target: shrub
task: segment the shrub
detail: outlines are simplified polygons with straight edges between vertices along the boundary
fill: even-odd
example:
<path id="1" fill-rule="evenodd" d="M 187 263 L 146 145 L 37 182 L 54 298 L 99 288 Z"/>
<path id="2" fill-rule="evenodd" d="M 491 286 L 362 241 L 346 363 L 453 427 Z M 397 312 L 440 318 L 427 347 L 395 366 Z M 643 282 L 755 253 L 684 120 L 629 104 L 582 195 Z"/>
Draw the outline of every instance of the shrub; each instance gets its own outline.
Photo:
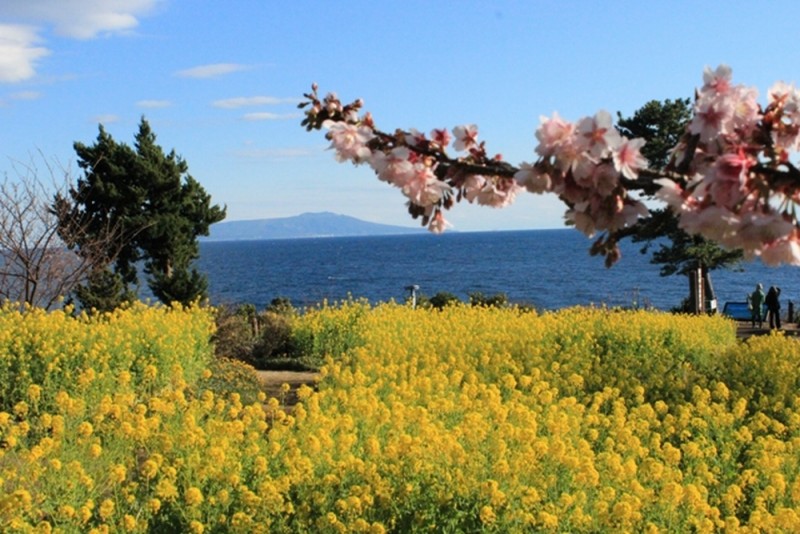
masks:
<path id="1" fill-rule="evenodd" d="M 482 292 L 472 292 L 468 294 L 469 298 L 469 303 L 474 306 L 497 307 L 507 307 L 509 304 L 507 296 L 505 293 L 499 293 L 489 296 L 484 295 Z"/>
<path id="2" fill-rule="evenodd" d="M 440 310 L 450 305 L 458 304 L 462 301 L 455 295 L 449 292 L 442 292 L 437 293 L 428 299 L 428 304 L 432 307 Z"/>
<path id="3" fill-rule="evenodd" d="M 251 354 L 251 362 L 258 369 L 264 368 L 268 361 L 281 357 L 286 358 L 295 355 L 292 334 L 292 326 L 290 318 L 272 311 L 266 311 L 258 315 L 259 335 L 253 346 Z"/>
<path id="4" fill-rule="evenodd" d="M 258 313 L 254 305 L 250 304 L 239 305 L 235 310 L 221 305 L 217 310 L 216 321 L 217 329 L 213 339 L 217 356 L 223 358 L 231 358 L 245 362 L 261 369 L 279 359 L 285 359 L 297 356 L 292 337 L 292 322 L 297 313 L 287 298 L 275 298 L 264 312 Z"/>
<path id="5" fill-rule="evenodd" d="M 256 340 L 255 333 L 256 324 L 254 306 L 251 314 L 250 307 L 240 307 L 235 309 L 225 306 L 221 306 L 216 309 L 216 331 L 212 339 L 215 349 L 215 354 L 221 358 L 230 358 L 245 361 L 250 361 Z"/>
<path id="6" fill-rule="evenodd" d="M 209 362 L 208 373 L 200 379 L 194 389 L 196 395 L 201 396 L 204 390 L 208 390 L 223 398 L 227 398 L 234 393 L 238 394 L 242 403 L 247 404 L 257 402 L 262 388 L 255 369 L 251 366 L 241 361 L 229 358 L 215 357 Z"/>

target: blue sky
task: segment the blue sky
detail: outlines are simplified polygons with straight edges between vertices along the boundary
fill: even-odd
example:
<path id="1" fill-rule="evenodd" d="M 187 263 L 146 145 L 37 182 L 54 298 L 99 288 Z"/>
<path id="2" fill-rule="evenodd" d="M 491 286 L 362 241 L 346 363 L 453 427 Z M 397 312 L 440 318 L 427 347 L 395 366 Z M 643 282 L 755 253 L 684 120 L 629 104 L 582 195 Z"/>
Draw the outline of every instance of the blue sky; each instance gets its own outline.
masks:
<path id="1" fill-rule="evenodd" d="M 475 122 L 491 153 L 501 152 L 512 164 L 533 160 L 538 117 L 556 112 L 572 121 L 602 109 L 627 115 L 650 100 L 687 97 L 702 83 L 703 67 L 727 63 L 733 68 L 734 82 L 757 87 L 762 96 L 775 80 L 798 81 L 798 1 L 745 2 L 647 1 L 405 1 L 131 0 L 3 0 L 0 4 L 0 171 L 14 178 L 13 162 L 48 159 L 77 173 L 72 142 L 93 143 L 100 123 L 120 142 L 132 143 L 139 119 L 146 116 L 166 152 L 174 148 L 189 164 L 190 173 L 207 189 L 215 202 L 227 205 L 229 220 L 281 217 L 312 211 L 333 211 L 376 222 L 413 226 L 400 193 L 377 180 L 368 168 L 336 163 L 322 132 L 306 133 L 295 104 L 313 81 L 347 101 L 361 97 L 382 130 L 413 127 L 423 131 Z M 523 194 L 511 208 L 500 210 L 459 205 L 448 216 L 460 231 L 561 227 L 564 208 L 554 197 Z"/>

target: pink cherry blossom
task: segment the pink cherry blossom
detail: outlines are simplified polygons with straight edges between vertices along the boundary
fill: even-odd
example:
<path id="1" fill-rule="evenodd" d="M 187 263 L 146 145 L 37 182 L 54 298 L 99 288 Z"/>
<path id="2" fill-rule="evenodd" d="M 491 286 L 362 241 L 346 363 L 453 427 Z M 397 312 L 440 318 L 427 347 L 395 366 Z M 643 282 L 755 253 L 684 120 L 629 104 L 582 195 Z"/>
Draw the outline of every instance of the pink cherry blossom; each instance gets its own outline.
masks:
<path id="1" fill-rule="evenodd" d="M 449 225 L 441 214 L 459 198 L 451 189 L 457 185 L 466 201 L 496 207 L 508 205 L 522 188 L 534 193 L 552 192 L 568 206 L 567 220 L 588 236 L 598 231 L 613 232 L 636 223 L 648 211 L 642 202 L 634 199 L 626 189 L 638 176 L 648 163 L 641 153 L 643 139 L 624 139 L 613 126 L 610 114 L 602 110 L 573 124 L 556 114 L 541 118 L 536 132 L 538 161 L 515 167 L 489 158 L 478 146 L 476 124 L 457 126 L 451 130 L 432 129 L 429 142 L 417 129 L 386 134 L 377 130 L 369 112 L 359 119 L 360 100 L 344 107 L 333 92 L 320 101 L 316 88 L 309 98 L 304 124 L 317 129 L 326 112 L 332 119 L 322 122 L 338 161 L 368 162 L 380 179 L 399 187 L 414 205 L 421 207 L 432 231 L 441 232 Z M 747 258 L 760 257 L 766 264 L 800 264 L 800 227 L 795 212 L 800 202 L 793 153 L 800 150 L 800 93 L 793 84 L 778 82 L 768 90 L 768 106 L 761 109 L 757 89 L 732 84 L 732 70 L 723 64 L 714 70 L 706 66 L 686 136 L 671 151 L 671 162 L 663 177 L 654 181 L 660 188 L 655 195 L 678 215 L 680 227 L 726 246 L 742 248 Z M 449 158 L 444 151 L 450 140 L 457 151 L 470 150 L 468 159 Z M 617 258 L 610 239 L 600 249 L 612 262 Z M 648 169 L 648 178 L 659 169 Z"/>
<path id="2" fill-rule="evenodd" d="M 785 264 L 800 266 L 800 243 L 798 243 L 798 237 L 795 232 L 792 236 L 774 241 L 765 245 L 760 253 L 761 261 L 767 265 L 775 266 Z"/>
<path id="3" fill-rule="evenodd" d="M 463 184 L 464 196 L 471 204 L 478 196 L 480 192 L 487 182 L 486 178 L 481 175 L 472 174 L 465 179 Z"/>
<path id="4" fill-rule="evenodd" d="M 761 117 L 761 109 L 757 101 L 758 91 L 754 88 L 748 88 L 740 86 L 734 87 L 735 103 L 733 110 L 733 120 L 734 128 L 745 135 L 749 135 L 757 126 L 757 124 Z"/>
<path id="5" fill-rule="evenodd" d="M 519 169 L 515 174 L 515 178 L 520 185 L 532 193 L 541 194 L 552 189 L 552 181 L 550 175 L 537 166 L 526 163 L 522 163 Z"/>
<path id="6" fill-rule="evenodd" d="M 601 110 L 593 117 L 585 117 L 578 122 L 577 129 L 577 145 L 582 150 L 586 150 L 593 159 L 597 160 L 607 156 L 611 148 L 618 146 L 621 141 L 621 137 L 617 130 L 613 127 L 611 115 L 606 110 Z"/>
<path id="7" fill-rule="evenodd" d="M 445 129 L 433 129 L 430 134 L 431 139 L 439 148 L 443 149 L 450 144 L 451 140 L 450 133 Z"/>
<path id="8" fill-rule="evenodd" d="M 768 103 L 778 105 L 784 112 L 792 114 L 797 111 L 800 103 L 800 94 L 794 84 L 790 84 L 780 81 L 774 84 L 768 91 Z"/>
<path id="9" fill-rule="evenodd" d="M 372 153 L 367 144 L 374 136 L 374 132 L 369 128 L 364 127 L 344 122 L 338 122 L 330 120 L 326 120 L 322 125 L 329 130 L 327 135 L 331 142 L 330 148 L 335 149 L 336 153 L 336 159 L 340 162 L 349 160 L 355 163 L 359 163 L 369 158 Z"/>
<path id="10" fill-rule="evenodd" d="M 343 108 L 339 99 L 336 93 L 330 91 L 325 97 L 323 101 L 326 109 L 330 115 L 334 115 L 335 113 L 340 112 Z"/>
<path id="11" fill-rule="evenodd" d="M 647 159 L 641 155 L 640 150 L 645 143 L 644 139 L 638 138 L 633 139 L 625 139 L 612 153 L 614 165 L 615 169 L 628 179 L 636 179 L 638 176 L 638 170 L 647 167 L 648 163 Z"/>
<path id="12" fill-rule="evenodd" d="M 579 231 L 588 237 L 592 237 L 595 235 L 596 229 L 594 217 L 583 210 L 585 206 L 583 203 L 567 211 L 564 216 L 567 223 L 572 225 Z"/>
<path id="13" fill-rule="evenodd" d="M 445 219 L 443 214 L 441 210 L 437 210 L 433 217 L 432 217 L 428 226 L 429 231 L 435 234 L 439 234 L 443 233 L 446 229 L 452 227 L 452 224 Z"/>
<path id="14" fill-rule="evenodd" d="M 414 164 L 414 171 L 411 177 L 401 188 L 403 192 L 414 204 L 424 207 L 432 206 L 441 201 L 444 195 L 450 188 L 447 184 L 437 179 L 430 167 L 422 163 Z"/>
<path id="15" fill-rule="evenodd" d="M 706 177 L 707 187 L 716 204 L 732 209 L 740 202 L 747 193 L 747 185 L 749 178 L 749 169 L 756 163 L 740 148 L 737 153 L 728 153 L 718 158 Z"/>
<path id="16" fill-rule="evenodd" d="M 679 226 L 690 234 L 700 234 L 712 240 L 725 244 L 731 235 L 740 224 L 740 219 L 736 214 L 725 208 L 719 207 L 713 205 L 700 209 L 697 204 L 683 204 L 683 210 L 679 214 Z"/>
<path id="17" fill-rule="evenodd" d="M 414 167 L 411 161 L 410 150 L 405 147 L 396 147 L 387 154 L 379 150 L 373 154 L 369 162 L 372 167 L 380 179 L 387 182 L 402 188 L 414 175 Z"/>
<path id="18" fill-rule="evenodd" d="M 575 131 L 575 124 L 564 121 L 555 111 L 550 119 L 541 115 L 540 120 L 541 123 L 535 134 L 540 144 L 536 148 L 536 153 L 543 157 L 548 157 L 554 154 L 564 146 L 573 143 Z"/>
<path id="19" fill-rule="evenodd" d="M 465 125 L 457 126 L 453 128 L 453 135 L 455 139 L 452 147 L 457 151 L 462 151 L 470 149 L 477 144 L 478 127 L 474 124 Z"/>
<path id="20" fill-rule="evenodd" d="M 731 132 L 731 123 L 734 112 L 733 100 L 725 98 L 702 98 L 695 103 L 695 114 L 690 124 L 689 129 L 692 134 L 699 134 L 701 142 L 708 142 L 714 140 L 720 134 L 727 134 Z"/>
<path id="21" fill-rule="evenodd" d="M 498 177 L 493 177 L 486 180 L 483 186 L 477 193 L 476 200 L 479 205 L 483 205 L 498 208 L 506 207 L 514 202 L 517 193 L 521 188 L 515 181 L 509 180 L 504 180 Z"/>
<path id="22" fill-rule="evenodd" d="M 590 187 L 602 196 L 607 196 L 612 194 L 619 184 L 619 173 L 612 164 L 602 163 L 592 167 L 588 183 L 590 184 Z"/>
<path id="23" fill-rule="evenodd" d="M 425 134 L 416 129 L 412 128 L 404 134 L 404 139 L 407 144 L 412 147 L 420 145 L 424 143 L 426 139 Z"/>
<path id="24" fill-rule="evenodd" d="M 656 198 L 662 201 L 672 208 L 676 212 L 680 213 L 683 209 L 684 201 L 684 189 L 674 181 L 668 178 L 662 178 L 654 180 L 654 182 L 661 187 L 655 193 Z"/>
<path id="25" fill-rule="evenodd" d="M 752 211 L 742 214 L 738 222 L 735 226 L 735 234 L 723 236 L 723 243 L 733 247 L 740 247 L 744 250 L 747 257 L 759 255 L 765 246 L 791 236 L 795 230 L 795 225 L 781 214 L 770 210 L 762 212 Z"/>
<path id="26" fill-rule="evenodd" d="M 703 77 L 704 82 L 703 91 L 708 91 L 717 94 L 726 94 L 729 90 L 731 86 L 732 71 L 730 67 L 726 65 L 719 65 L 713 72 L 709 66 L 705 66 Z"/>

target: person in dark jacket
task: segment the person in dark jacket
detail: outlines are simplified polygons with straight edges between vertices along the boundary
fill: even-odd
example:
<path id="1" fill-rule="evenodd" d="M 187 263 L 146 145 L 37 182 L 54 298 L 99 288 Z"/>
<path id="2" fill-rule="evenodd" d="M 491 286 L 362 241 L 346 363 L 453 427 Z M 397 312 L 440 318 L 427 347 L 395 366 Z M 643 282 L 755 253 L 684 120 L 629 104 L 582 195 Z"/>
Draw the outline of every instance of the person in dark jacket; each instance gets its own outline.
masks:
<path id="1" fill-rule="evenodd" d="M 765 296 L 762 283 L 758 283 L 755 290 L 748 297 L 748 303 L 751 313 L 751 326 L 755 327 L 757 321 L 759 329 L 763 327 L 763 309 L 765 300 Z"/>
<path id="2" fill-rule="evenodd" d="M 767 308 L 767 316 L 770 329 L 774 328 L 781 329 L 780 314 L 780 305 L 779 298 L 781 289 L 774 286 L 771 286 L 767 293 L 764 302 Z"/>

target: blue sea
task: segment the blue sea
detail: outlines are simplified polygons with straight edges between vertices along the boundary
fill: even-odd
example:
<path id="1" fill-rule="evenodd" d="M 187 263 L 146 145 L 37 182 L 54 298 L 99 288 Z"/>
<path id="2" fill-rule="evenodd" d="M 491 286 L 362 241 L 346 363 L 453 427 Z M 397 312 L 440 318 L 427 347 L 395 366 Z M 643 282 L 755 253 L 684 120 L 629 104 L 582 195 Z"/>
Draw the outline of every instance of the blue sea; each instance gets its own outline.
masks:
<path id="1" fill-rule="evenodd" d="M 488 294 L 505 293 L 510 301 L 549 310 L 578 305 L 644 306 L 667 310 L 679 305 L 688 294 L 688 282 L 685 276 L 660 277 L 659 266 L 650 263 L 650 256 L 640 254 L 639 245 L 626 242 L 622 244 L 622 259 L 610 269 L 604 268 L 603 257 L 591 257 L 588 252 L 592 241 L 573 229 L 401 235 L 364 237 L 316 238 L 252 241 L 200 242 L 199 269 L 208 275 L 211 304 L 251 303 L 262 309 L 275 297 L 287 297 L 297 307 L 314 305 L 324 300 L 333 301 L 364 297 L 373 302 L 393 300 L 402 302 L 409 294 L 405 287 L 418 284 L 420 293 L 428 296 L 447 291 L 466 301 L 470 292 Z M 727 301 L 742 302 L 758 283 L 782 287 L 782 303 L 800 298 L 800 269 L 792 267 L 769 268 L 757 261 L 742 264 L 740 271 L 719 270 L 712 272 L 712 283 L 721 309 Z"/>

